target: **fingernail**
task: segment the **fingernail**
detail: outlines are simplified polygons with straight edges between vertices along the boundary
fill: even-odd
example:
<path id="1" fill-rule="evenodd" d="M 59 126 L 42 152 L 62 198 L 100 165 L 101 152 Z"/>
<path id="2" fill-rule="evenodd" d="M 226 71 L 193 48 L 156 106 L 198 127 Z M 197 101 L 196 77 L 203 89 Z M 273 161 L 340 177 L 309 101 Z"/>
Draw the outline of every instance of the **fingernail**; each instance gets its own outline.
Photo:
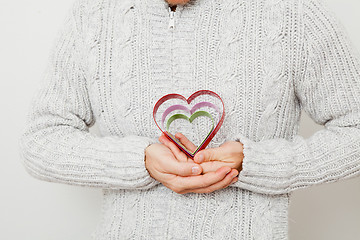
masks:
<path id="1" fill-rule="evenodd" d="M 195 166 L 193 167 L 192 168 L 192 173 L 194 174 L 198 174 L 200 171 L 199 167 Z"/>

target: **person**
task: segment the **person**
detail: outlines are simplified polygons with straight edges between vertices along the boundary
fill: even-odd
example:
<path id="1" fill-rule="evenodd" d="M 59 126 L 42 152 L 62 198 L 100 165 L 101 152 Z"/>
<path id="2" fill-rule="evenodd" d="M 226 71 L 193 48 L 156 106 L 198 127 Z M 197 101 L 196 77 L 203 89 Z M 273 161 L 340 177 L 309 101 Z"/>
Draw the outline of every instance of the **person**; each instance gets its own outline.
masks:
<path id="1" fill-rule="evenodd" d="M 43 83 L 34 97 L 27 126 L 20 140 L 21 153 L 24 166 L 31 175 L 42 180 L 73 185 L 101 188 L 103 192 L 103 210 L 101 220 L 93 235 L 95 239 L 288 239 L 288 210 L 291 193 L 298 189 L 359 176 L 360 170 L 360 59 L 341 24 L 322 0 L 254 0 L 250 1 L 178 0 L 76 0 L 55 42 Z M 207 148 L 197 153 L 194 159 L 188 158 L 160 133 L 152 118 L 153 106 L 160 97 L 174 92 L 187 97 L 199 89 L 213 90 L 223 98 L 226 113 L 224 123 Z M 307 138 L 301 137 L 298 133 L 301 108 L 316 122 L 326 127 Z M 191 149 L 192 141 L 190 130 L 175 135 Z M 88 131 L 96 122 L 100 135 Z"/>

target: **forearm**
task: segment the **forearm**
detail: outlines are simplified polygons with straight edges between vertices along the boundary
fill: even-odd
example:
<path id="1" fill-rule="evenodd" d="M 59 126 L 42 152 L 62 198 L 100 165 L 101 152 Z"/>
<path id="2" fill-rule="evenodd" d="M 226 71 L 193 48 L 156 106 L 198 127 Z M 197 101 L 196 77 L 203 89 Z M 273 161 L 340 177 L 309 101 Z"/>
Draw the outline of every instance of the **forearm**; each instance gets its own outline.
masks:
<path id="1" fill-rule="evenodd" d="M 70 126 L 60 125 L 34 130 L 28 130 L 22 137 L 20 143 L 24 166 L 31 175 L 37 178 L 48 181 L 77 185 L 93 187 L 125 189 L 145 189 L 150 188 L 159 183 L 149 175 L 145 167 L 144 159 L 145 155 L 144 151 L 147 146 L 157 141 L 151 138 L 137 136 L 115 137 L 99 137 L 86 131 L 75 129 Z"/>
<path id="2" fill-rule="evenodd" d="M 240 135 L 233 137 L 243 143 L 244 151 L 244 157 L 238 181 L 230 186 L 242 188 L 252 191 L 267 194 L 279 194 L 288 193 L 298 189 L 324 183 L 334 182 L 340 180 L 360 175 L 360 129 L 357 127 L 344 127 L 344 128 L 332 126 L 324 130 L 318 131 L 314 135 L 307 139 L 297 135 L 293 141 L 289 141 L 277 138 L 259 142 L 255 142 Z"/>

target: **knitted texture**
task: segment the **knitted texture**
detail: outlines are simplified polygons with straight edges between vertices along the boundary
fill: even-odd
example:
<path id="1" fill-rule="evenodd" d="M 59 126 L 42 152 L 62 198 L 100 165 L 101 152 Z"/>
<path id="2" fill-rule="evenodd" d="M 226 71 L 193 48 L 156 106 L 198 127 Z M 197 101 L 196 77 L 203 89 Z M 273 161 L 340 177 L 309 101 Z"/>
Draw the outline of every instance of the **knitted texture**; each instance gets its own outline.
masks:
<path id="1" fill-rule="evenodd" d="M 44 79 L 32 101 L 28 124 L 20 140 L 20 148 L 24 165 L 30 174 L 42 180 L 103 189 L 103 213 L 97 229 L 93 234 L 94 239 L 288 239 L 288 208 L 290 195 L 294 190 L 360 175 L 360 57 L 349 40 L 343 27 L 321 0 L 192 0 L 187 4 L 178 6 L 174 15 L 174 28 L 169 28 L 170 16 L 166 0 L 76 0 L 54 45 Z M 208 89 L 218 93 L 224 100 L 226 114 L 224 123 L 208 147 L 216 147 L 226 141 L 241 141 L 244 145 L 243 169 L 240 173 L 238 181 L 225 188 L 206 194 L 191 193 L 177 194 L 150 176 L 144 164 L 144 148 L 157 141 L 160 133 L 152 118 L 152 107 L 161 96 L 175 92 L 187 97 L 199 89 Z M 298 132 L 301 109 L 305 110 L 315 122 L 326 127 L 307 138 L 299 137 Z M 88 128 L 97 122 L 101 136 L 90 133 Z"/>

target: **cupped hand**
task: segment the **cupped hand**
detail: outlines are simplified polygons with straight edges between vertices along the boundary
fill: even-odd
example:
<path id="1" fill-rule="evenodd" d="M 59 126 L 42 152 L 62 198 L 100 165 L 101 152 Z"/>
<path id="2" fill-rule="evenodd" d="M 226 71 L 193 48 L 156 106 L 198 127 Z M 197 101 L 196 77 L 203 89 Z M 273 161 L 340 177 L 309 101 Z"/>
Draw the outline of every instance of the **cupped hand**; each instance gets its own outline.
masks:
<path id="1" fill-rule="evenodd" d="M 231 184 L 234 177 L 238 174 L 236 170 L 233 170 L 229 167 L 225 166 L 220 168 L 215 171 L 204 174 L 203 175 L 201 166 L 185 156 L 177 158 L 173 152 L 174 149 L 179 154 L 174 147 L 177 148 L 175 144 L 171 142 L 173 145 L 169 147 L 162 143 L 162 144 L 155 143 L 147 147 L 145 151 L 145 165 L 150 175 L 157 180 L 170 189 L 180 194 L 183 194 L 191 192 L 198 193 L 209 193 L 218 189 L 224 188 Z M 163 135 L 159 137 L 159 142 L 164 142 L 168 139 Z M 197 172 L 193 172 L 194 166 L 199 168 Z"/>
<path id="2" fill-rule="evenodd" d="M 235 169 L 239 172 L 242 170 L 242 162 L 244 157 L 243 150 L 243 144 L 239 142 L 235 141 L 227 141 L 220 146 L 215 148 L 210 148 L 204 149 L 200 151 L 195 154 L 193 162 L 199 163 L 202 168 L 202 174 L 203 174 L 215 171 L 220 168 L 226 166 Z M 176 133 L 175 136 L 187 149 L 191 151 L 195 151 L 197 147 L 188 139 L 181 133 Z M 181 151 L 174 143 L 167 139 L 166 146 L 171 146 L 170 143 L 172 143 L 173 147 L 169 148 L 173 151 L 175 156 L 179 158 L 185 159 L 186 154 Z"/>

